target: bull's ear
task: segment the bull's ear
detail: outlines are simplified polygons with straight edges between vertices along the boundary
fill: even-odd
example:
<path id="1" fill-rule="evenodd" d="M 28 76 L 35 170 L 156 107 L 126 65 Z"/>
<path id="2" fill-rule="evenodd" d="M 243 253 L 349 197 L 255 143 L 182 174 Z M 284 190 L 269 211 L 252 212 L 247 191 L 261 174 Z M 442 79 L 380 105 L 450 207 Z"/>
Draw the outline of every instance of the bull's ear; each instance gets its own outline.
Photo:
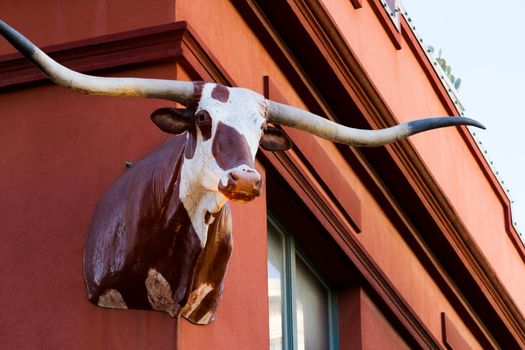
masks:
<path id="1" fill-rule="evenodd" d="M 165 132 L 175 134 L 179 134 L 185 131 L 190 130 L 194 127 L 193 116 L 195 111 L 185 108 L 161 108 L 154 111 L 151 116 L 152 121 L 162 130 Z"/>
<path id="2" fill-rule="evenodd" d="M 281 129 L 275 127 L 267 126 L 265 127 L 263 135 L 261 139 L 260 144 L 262 148 L 268 151 L 286 151 L 292 147 L 292 142 L 286 133 Z"/>

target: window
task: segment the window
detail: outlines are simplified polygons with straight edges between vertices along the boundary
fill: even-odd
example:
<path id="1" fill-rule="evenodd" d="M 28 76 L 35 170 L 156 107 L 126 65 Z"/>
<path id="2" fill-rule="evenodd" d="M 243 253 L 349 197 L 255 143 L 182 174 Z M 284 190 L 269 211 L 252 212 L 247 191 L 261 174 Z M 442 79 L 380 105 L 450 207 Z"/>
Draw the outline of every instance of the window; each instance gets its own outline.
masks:
<path id="1" fill-rule="evenodd" d="M 336 305 L 335 296 L 295 246 L 294 240 L 270 217 L 268 223 L 268 284 L 269 306 L 270 350 L 321 350 L 330 349 L 334 350 L 338 348 Z"/>

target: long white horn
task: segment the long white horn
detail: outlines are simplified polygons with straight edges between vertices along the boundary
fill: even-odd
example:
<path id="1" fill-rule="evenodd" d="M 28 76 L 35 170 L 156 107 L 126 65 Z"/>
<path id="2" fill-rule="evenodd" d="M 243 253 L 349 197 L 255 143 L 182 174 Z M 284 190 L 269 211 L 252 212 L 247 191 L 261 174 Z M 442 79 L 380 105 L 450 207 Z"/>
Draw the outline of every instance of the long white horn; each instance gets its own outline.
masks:
<path id="1" fill-rule="evenodd" d="M 267 100 L 268 107 L 267 112 L 267 121 L 288 126 L 299 129 L 329 140 L 339 143 L 363 147 L 379 146 L 391 143 L 414 134 L 433 129 L 438 128 L 456 125 L 470 125 L 485 129 L 482 124 L 472 119 L 461 117 L 443 117 L 423 119 L 404 123 L 388 128 L 377 130 L 366 130 L 347 127 L 328 120 L 317 115 L 298 108 L 272 101 Z"/>
<path id="2" fill-rule="evenodd" d="M 120 78 L 98 77 L 84 74 L 73 71 L 61 65 L 52 59 L 21 34 L 4 22 L 0 20 L 0 34 L 6 38 L 11 44 L 27 58 L 33 62 L 49 79 L 62 86 L 85 94 L 138 97 L 158 98 L 176 101 L 182 104 L 187 105 L 192 102 L 194 94 L 194 84 L 190 82 L 169 80 L 153 79 L 131 78 Z"/>

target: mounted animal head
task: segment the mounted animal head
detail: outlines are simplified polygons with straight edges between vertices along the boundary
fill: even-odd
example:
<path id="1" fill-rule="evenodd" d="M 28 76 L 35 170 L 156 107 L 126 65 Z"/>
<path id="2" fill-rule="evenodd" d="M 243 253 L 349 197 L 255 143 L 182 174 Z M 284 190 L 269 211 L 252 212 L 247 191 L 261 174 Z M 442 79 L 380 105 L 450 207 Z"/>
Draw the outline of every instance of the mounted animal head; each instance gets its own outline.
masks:
<path id="1" fill-rule="evenodd" d="M 247 201 L 251 200 L 259 194 L 262 181 L 253 164 L 259 143 L 266 151 L 285 150 L 291 147 L 291 142 L 281 130 L 268 124 L 280 124 L 299 129 L 335 142 L 356 146 L 377 146 L 384 145 L 426 130 L 455 125 L 471 125 L 484 128 L 480 123 L 472 119 L 453 117 L 431 118 L 401 124 L 381 130 L 364 130 L 347 127 L 333 122 L 322 117 L 294 107 L 268 100 L 253 91 L 210 83 L 134 78 L 108 78 L 91 76 L 72 71 L 54 61 L 23 36 L 5 23 L 0 20 L 0 33 L 55 83 L 85 94 L 157 98 L 175 101 L 188 107 L 184 109 L 164 108 L 152 113 L 152 120 L 164 131 L 175 134 L 189 132 L 193 138 L 193 147 L 185 153 L 187 158 L 196 158 L 195 173 L 202 177 L 201 186 L 210 191 L 219 191 L 229 199 Z"/>
<path id="2" fill-rule="evenodd" d="M 184 109 L 162 108 L 155 111 L 152 115 L 152 120 L 163 131 L 174 134 L 189 132 L 191 145 L 185 154 L 186 159 L 192 159 L 191 173 L 201 177 L 197 183 L 206 191 L 219 191 L 230 200 L 248 201 L 259 195 L 262 183 L 261 178 L 254 165 L 255 156 L 259 146 L 271 151 L 283 151 L 291 148 L 291 142 L 282 130 L 268 125 L 265 116 L 266 104 L 263 97 L 249 90 L 240 88 L 229 88 L 218 84 L 195 82 L 194 87 L 194 105 Z"/>

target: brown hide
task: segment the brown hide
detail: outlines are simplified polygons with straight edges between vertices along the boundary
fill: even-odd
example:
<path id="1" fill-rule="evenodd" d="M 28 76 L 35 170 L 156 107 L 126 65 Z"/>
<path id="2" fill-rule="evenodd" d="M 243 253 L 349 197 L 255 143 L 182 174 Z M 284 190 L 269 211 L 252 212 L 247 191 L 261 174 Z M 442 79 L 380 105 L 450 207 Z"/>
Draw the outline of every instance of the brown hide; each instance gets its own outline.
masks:
<path id="1" fill-rule="evenodd" d="M 145 283 L 151 268 L 157 271 L 170 285 L 174 305 L 171 314 L 177 316 L 186 303 L 193 281 L 203 279 L 193 275 L 202 249 L 199 240 L 179 196 L 179 184 L 180 172 L 186 148 L 193 148 L 194 136 L 193 132 L 170 138 L 156 150 L 127 171 L 114 182 L 101 199 L 96 209 L 86 240 L 84 256 L 84 275 L 90 301 L 95 304 L 99 304 L 99 297 L 109 290 L 117 290 L 128 308 L 153 310 Z M 228 228 L 224 235 L 229 239 L 231 225 L 217 225 L 225 220 L 229 221 L 229 208 L 226 215 L 219 215 L 213 227 L 220 229 Z M 204 314 L 215 309 L 216 302 L 207 304 L 212 310 L 208 310 L 205 305 L 199 308 L 199 312 Z M 225 267 L 229 256 L 229 249 L 226 254 L 212 259 L 221 261 Z M 222 282 L 223 274 L 213 281 L 219 287 Z M 220 291 L 215 296 L 220 299 Z M 103 305 L 110 307 L 120 306 Z"/>
<path id="2" fill-rule="evenodd" d="M 223 288 L 223 280 L 225 275 L 228 261 L 233 247 L 231 210 L 228 202 L 223 207 L 220 212 L 215 215 L 215 219 L 208 229 L 207 241 L 204 250 L 200 256 L 195 273 L 195 277 L 193 283 L 192 292 L 186 305 L 181 312 L 182 316 L 194 323 L 202 324 L 206 324 L 213 320 L 215 311 L 222 294 Z"/>

